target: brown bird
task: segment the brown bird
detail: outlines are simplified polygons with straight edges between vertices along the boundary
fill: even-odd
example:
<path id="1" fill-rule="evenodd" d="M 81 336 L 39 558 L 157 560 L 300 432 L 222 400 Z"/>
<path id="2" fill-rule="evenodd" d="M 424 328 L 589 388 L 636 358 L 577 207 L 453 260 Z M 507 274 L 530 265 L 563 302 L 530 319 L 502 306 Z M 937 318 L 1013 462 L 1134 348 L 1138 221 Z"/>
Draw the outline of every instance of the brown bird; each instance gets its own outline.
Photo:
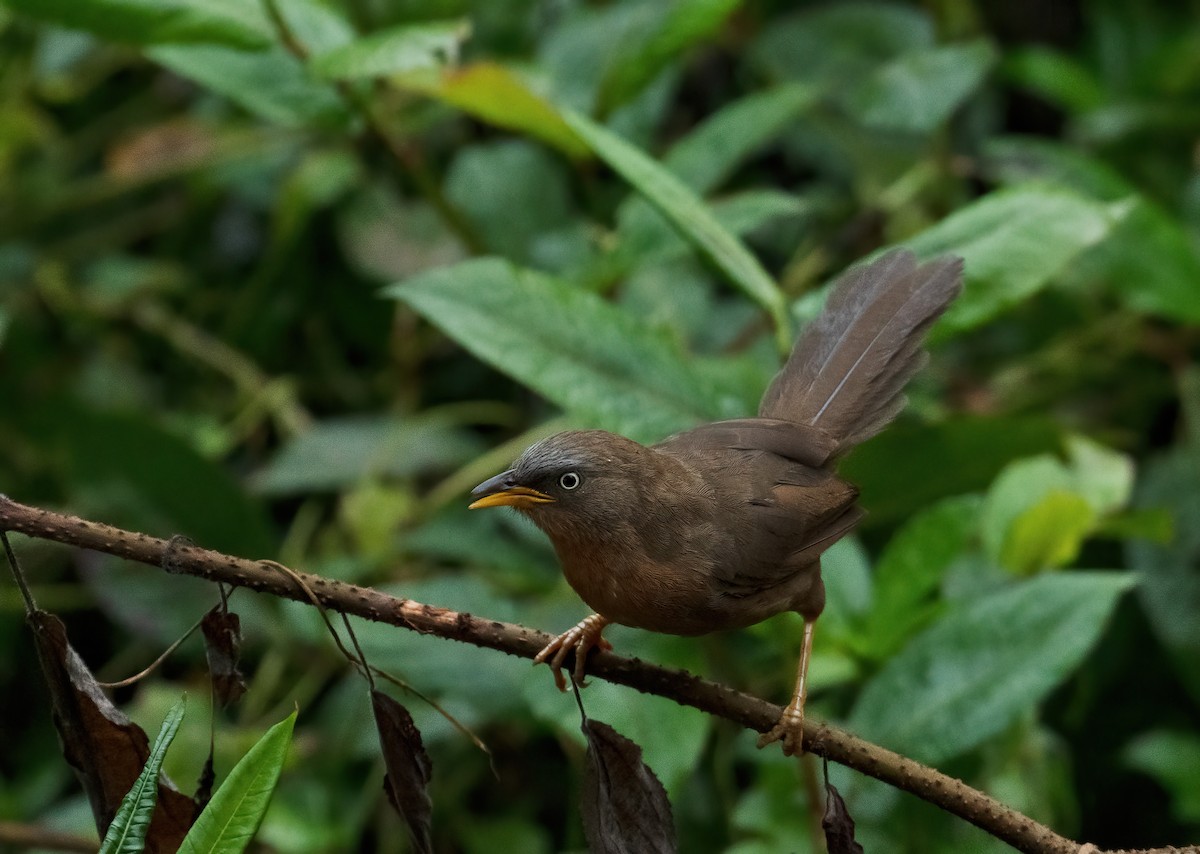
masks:
<path id="1" fill-rule="evenodd" d="M 787 755 L 801 750 L 807 675 L 814 622 L 824 609 L 825 595 L 819 556 L 852 529 L 865 513 L 856 505 L 857 489 L 834 474 L 834 462 L 852 447 L 880 432 L 904 406 L 903 387 L 928 358 L 921 345 L 926 330 L 961 290 L 962 259 L 946 256 L 919 266 L 911 251 L 895 250 L 842 276 L 819 317 L 807 328 L 761 400 L 758 417 L 710 423 L 673 436 L 652 447 L 600 430 L 562 432 L 530 446 L 510 469 L 475 487 L 471 509 L 511 505 L 549 535 L 569 583 L 595 613 L 547 645 L 535 662 L 549 662 L 560 690 L 566 688 L 561 666 L 574 650 L 574 676 L 582 684 L 587 654 L 594 647 L 612 649 L 601 633 L 609 622 L 686 636 L 748 626 L 784 611 L 797 611 L 805 623 L 795 691 L 778 724 L 759 738 L 759 747 L 781 739 Z"/>

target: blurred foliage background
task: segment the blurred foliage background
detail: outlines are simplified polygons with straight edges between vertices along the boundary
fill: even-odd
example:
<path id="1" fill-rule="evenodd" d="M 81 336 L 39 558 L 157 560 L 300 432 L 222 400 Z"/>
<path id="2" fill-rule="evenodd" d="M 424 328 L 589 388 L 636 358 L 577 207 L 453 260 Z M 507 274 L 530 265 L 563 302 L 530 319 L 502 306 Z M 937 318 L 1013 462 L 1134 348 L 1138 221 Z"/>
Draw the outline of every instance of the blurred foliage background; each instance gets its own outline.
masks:
<path id="1" fill-rule="evenodd" d="M 2 0 L 0 33 L 0 484 L 15 499 L 385 589 L 413 599 L 560 632 L 585 614 L 541 537 L 508 513 L 467 514 L 465 493 L 536 438 L 565 426 L 603 426 L 649 441 L 701 420 L 750 413 L 780 359 L 779 341 L 814 312 L 824 284 L 852 261 L 893 244 L 966 257 L 967 293 L 934 331 L 934 354 L 900 423 L 845 461 L 871 515 L 859 533 L 825 558 L 830 607 L 818 626 L 809 712 L 963 778 L 1066 834 L 1112 848 L 1200 842 L 1200 171 L 1200 11 L 1195 3 L 877 3 L 314 0 Z M 431 708 L 408 698 L 434 761 L 435 838 L 441 851 L 581 850 L 577 802 L 582 743 L 574 702 L 523 660 L 364 623 L 368 656 L 438 701 L 491 745 L 495 765 Z M 386 806 L 368 699 L 309 609 L 240 591 L 231 600 L 246 629 L 250 693 L 217 724 L 218 776 L 268 727 L 299 704 L 296 746 L 258 840 L 263 851 L 406 851 L 403 828 Z M 683 851 L 814 852 L 818 764 L 754 750 L 752 736 L 687 709 L 598 682 L 584 694 L 589 713 L 637 741 L 671 794 Z M 40 604 L 65 616 L 75 645 L 102 678 L 119 679 L 142 668 L 218 599 L 209 584 L 18 537 Z M 19 601 L 11 586 L 1 589 L 0 817 L 89 834 L 87 804 L 60 755 Z M 787 614 L 744 632 L 687 641 L 616 629 L 618 650 L 690 669 L 779 701 L 787 696 L 800 626 Z M 841 769 L 833 769 L 868 852 L 1007 850 L 963 822 Z M 192 640 L 154 677 L 115 697 L 151 733 L 181 690 L 207 695 L 203 649 Z M 203 703 L 193 703 L 167 768 L 185 786 L 198 773 L 209 739 Z"/>

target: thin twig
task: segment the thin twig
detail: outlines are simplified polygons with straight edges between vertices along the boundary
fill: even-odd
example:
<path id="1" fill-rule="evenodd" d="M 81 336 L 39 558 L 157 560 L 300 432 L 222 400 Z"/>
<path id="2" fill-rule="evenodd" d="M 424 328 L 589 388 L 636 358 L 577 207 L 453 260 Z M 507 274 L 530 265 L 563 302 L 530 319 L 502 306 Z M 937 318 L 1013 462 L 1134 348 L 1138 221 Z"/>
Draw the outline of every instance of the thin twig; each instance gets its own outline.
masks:
<path id="1" fill-rule="evenodd" d="M 102 552 L 159 567 L 170 544 L 173 571 L 304 602 L 311 593 L 325 608 L 400 627 L 532 659 L 552 637 L 524 626 L 488 620 L 314 575 L 295 573 L 304 583 L 303 590 L 267 561 L 254 561 L 125 530 L 73 516 L 24 505 L 0 496 L 0 529 Z M 963 782 L 830 725 L 808 719 L 805 723 L 804 743 L 807 750 L 909 792 L 969 822 L 1019 850 L 1039 854 L 1078 854 L 1081 846 Z M 762 733 L 771 728 L 783 713 L 780 706 L 683 672 L 600 651 L 589 662 L 589 675 L 673 700 Z M 1200 847 L 1144 849 L 1135 854 L 1200 854 Z"/>

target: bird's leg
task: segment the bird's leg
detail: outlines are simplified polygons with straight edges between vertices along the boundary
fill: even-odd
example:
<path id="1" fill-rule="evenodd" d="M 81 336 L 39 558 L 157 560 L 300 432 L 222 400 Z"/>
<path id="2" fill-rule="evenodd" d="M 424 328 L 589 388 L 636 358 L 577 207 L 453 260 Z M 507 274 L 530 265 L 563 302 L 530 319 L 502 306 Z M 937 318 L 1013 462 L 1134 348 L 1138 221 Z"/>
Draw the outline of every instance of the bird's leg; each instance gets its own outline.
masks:
<path id="1" fill-rule="evenodd" d="M 804 713 L 807 691 L 807 674 L 811 653 L 813 632 L 815 621 L 805 617 L 804 624 L 802 648 L 798 667 L 797 680 L 791 701 L 785 709 L 778 723 L 769 731 L 759 737 L 757 745 L 760 749 L 776 741 L 782 740 L 783 753 L 789 756 L 802 752 Z"/>
<path id="2" fill-rule="evenodd" d="M 544 647 L 534 659 L 534 664 L 548 663 L 552 670 L 557 687 L 561 691 L 566 691 L 566 681 L 562 673 L 562 665 L 568 653 L 573 649 L 575 654 L 574 675 L 576 684 L 583 688 L 586 684 L 584 679 L 587 655 L 593 647 L 598 647 L 604 650 L 611 650 L 612 646 L 601 634 L 610 621 L 598 614 L 592 614 L 567 631 L 557 637 Z"/>

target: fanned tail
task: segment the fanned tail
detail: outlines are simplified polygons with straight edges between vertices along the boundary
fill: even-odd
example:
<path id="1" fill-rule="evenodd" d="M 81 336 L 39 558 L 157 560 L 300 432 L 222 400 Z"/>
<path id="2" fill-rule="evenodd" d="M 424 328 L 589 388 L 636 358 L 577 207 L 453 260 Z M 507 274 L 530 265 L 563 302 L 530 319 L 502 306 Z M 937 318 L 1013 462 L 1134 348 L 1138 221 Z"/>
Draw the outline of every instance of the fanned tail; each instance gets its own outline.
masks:
<path id="1" fill-rule="evenodd" d="M 962 289 L 962 258 L 947 255 L 920 265 L 909 250 L 892 250 L 871 263 L 852 269 L 836 284 L 821 315 L 806 329 L 787 361 L 766 392 L 759 409 L 759 416 L 819 427 L 836 442 L 835 456 L 880 432 L 904 406 L 903 388 L 928 358 L 922 346 L 925 333 Z"/>

